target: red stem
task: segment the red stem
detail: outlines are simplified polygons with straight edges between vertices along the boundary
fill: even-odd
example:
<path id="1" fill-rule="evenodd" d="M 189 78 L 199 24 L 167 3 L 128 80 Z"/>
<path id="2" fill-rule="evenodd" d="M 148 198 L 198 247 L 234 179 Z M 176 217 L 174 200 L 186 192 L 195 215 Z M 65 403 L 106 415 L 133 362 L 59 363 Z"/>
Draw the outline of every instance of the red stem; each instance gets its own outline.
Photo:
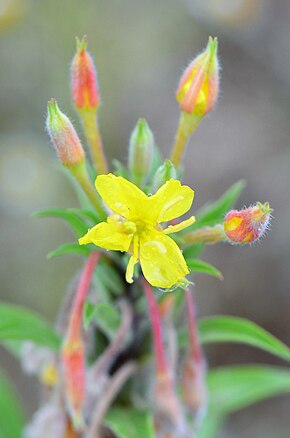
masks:
<path id="1" fill-rule="evenodd" d="M 198 334 L 196 320 L 196 314 L 193 291 L 190 287 L 186 292 L 187 315 L 189 332 L 189 352 L 194 358 L 196 362 L 200 362 L 202 360 L 202 356 L 199 339 L 198 338 Z"/>
<path id="2" fill-rule="evenodd" d="M 67 334 L 67 338 L 72 340 L 76 337 L 79 337 L 82 321 L 82 311 L 84 304 L 91 282 L 92 277 L 97 263 L 101 257 L 101 253 L 95 252 L 91 252 L 87 260 L 80 279 L 77 289 L 70 316 L 68 329 Z"/>
<path id="3" fill-rule="evenodd" d="M 154 353 L 156 361 L 156 370 L 157 374 L 169 374 L 168 366 L 165 353 L 163 342 L 161 322 L 158 307 L 154 294 L 150 285 L 146 280 L 143 281 L 144 289 L 148 304 L 148 308 L 151 320 L 153 336 L 153 341 Z"/>

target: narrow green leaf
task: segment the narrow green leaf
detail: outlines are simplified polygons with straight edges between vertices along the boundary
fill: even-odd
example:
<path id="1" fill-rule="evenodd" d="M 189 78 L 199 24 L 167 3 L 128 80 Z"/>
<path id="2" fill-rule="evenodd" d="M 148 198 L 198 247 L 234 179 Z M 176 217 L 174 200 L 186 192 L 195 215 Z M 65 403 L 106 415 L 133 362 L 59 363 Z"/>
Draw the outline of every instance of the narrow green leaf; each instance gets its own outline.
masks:
<path id="1" fill-rule="evenodd" d="M 88 329 L 95 315 L 94 311 L 95 309 L 94 305 L 91 302 L 87 301 L 86 301 L 84 306 L 83 315 L 83 325 L 85 330 L 89 330 Z"/>
<path id="2" fill-rule="evenodd" d="M 241 343 L 253 346 L 259 348 L 288 361 L 290 361 L 290 348 L 268 332 L 254 323 L 246 319 L 228 316 L 213 316 L 215 317 L 206 318 L 199 321 L 199 329 L 201 342 L 206 343 L 213 343 L 230 342 Z"/>
<path id="3" fill-rule="evenodd" d="M 198 259 L 187 259 L 186 261 L 191 273 L 195 273 L 195 272 L 208 274 L 209 275 L 217 277 L 221 280 L 223 279 L 223 276 L 221 272 L 216 268 L 212 265 L 206 262 L 202 261 Z"/>
<path id="4" fill-rule="evenodd" d="M 122 294 L 124 290 L 124 281 L 116 270 L 110 263 L 105 260 L 101 260 L 96 269 L 96 275 L 100 284 L 101 282 L 101 287 L 104 288 L 107 293 L 108 294 L 112 293 L 116 295 Z"/>
<path id="5" fill-rule="evenodd" d="M 0 340 L 19 340 L 17 341 L 31 340 L 37 344 L 46 346 L 54 349 L 58 349 L 60 344 L 60 338 L 47 321 L 35 313 L 22 307 L 1 303 L 0 304 Z"/>
<path id="6" fill-rule="evenodd" d="M 115 159 L 113 159 L 112 163 L 115 169 L 115 171 L 114 173 L 118 176 L 120 176 L 129 180 L 129 173 L 127 169 L 119 160 Z"/>
<path id="7" fill-rule="evenodd" d="M 100 219 L 95 212 L 92 211 L 87 209 L 75 208 L 69 208 L 68 211 L 74 213 L 80 217 L 81 219 L 82 217 L 89 220 L 93 225 L 99 222 L 100 220 Z"/>
<path id="8" fill-rule="evenodd" d="M 152 416 L 146 411 L 139 411 L 135 409 L 125 408 L 112 408 L 109 412 L 105 419 L 104 423 L 108 427 L 120 438 L 155 438 L 155 435 Z"/>
<path id="9" fill-rule="evenodd" d="M 245 180 L 240 180 L 230 187 L 227 192 L 223 195 L 216 201 L 212 203 L 206 205 L 196 213 L 196 222 L 190 227 L 186 229 L 186 233 L 190 230 L 198 229 L 205 226 L 212 226 L 223 221 L 224 217 L 228 210 L 232 208 L 245 186 Z"/>
<path id="10" fill-rule="evenodd" d="M 90 310 L 91 315 L 89 315 L 90 321 L 94 320 L 96 324 L 108 337 L 112 339 L 114 338 L 119 327 L 121 322 L 119 313 L 115 307 L 111 304 L 102 302 L 95 305 L 93 310 Z"/>
<path id="11" fill-rule="evenodd" d="M 196 434 L 189 438 L 217 438 L 219 437 L 218 433 L 221 428 L 224 419 L 212 410 L 205 417 L 202 421 L 202 423 L 200 429 L 199 428 Z"/>
<path id="12" fill-rule="evenodd" d="M 229 366 L 216 369 L 209 372 L 208 379 L 210 411 L 217 413 L 222 416 L 232 413 L 261 400 L 281 394 L 290 393 L 290 370 L 278 367 L 263 366 L 255 365 L 248 365 L 244 366 Z"/>
<path id="13" fill-rule="evenodd" d="M 75 232 L 78 237 L 82 237 L 88 230 L 88 226 L 84 223 L 84 221 L 79 218 L 77 214 L 73 212 L 66 209 L 56 208 L 51 208 L 38 212 L 34 213 L 33 217 L 40 218 L 47 218 L 49 217 L 60 218 L 66 221 L 71 227 Z"/>
<path id="14" fill-rule="evenodd" d="M 183 250 L 183 255 L 185 259 L 186 260 L 195 258 L 199 257 L 203 250 L 205 246 L 204 244 L 193 244 L 195 245 L 190 245 L 185 247 Z M 183 243 L 184 245 L 184 242 Z"/>
<path id="15" fill-rule="evenodd" d="M 49 259 L 66 254 L 76 254 L 84 256 L 86 256 L 90 253 L 90 249 L 86 246 L 83 246 L 73 242 L 71 243 L 64 244 L 52 251 L 47 254 L 47 258 Z"/>
<path id="16" fill-rule="evenodd" d="M 23 411 L 20 403 L 19 398 L 14 389 L 2 372 L 0 370 L 0 438 L 19 438 L 22 436 L 22 432 L 25 422 Z"/>

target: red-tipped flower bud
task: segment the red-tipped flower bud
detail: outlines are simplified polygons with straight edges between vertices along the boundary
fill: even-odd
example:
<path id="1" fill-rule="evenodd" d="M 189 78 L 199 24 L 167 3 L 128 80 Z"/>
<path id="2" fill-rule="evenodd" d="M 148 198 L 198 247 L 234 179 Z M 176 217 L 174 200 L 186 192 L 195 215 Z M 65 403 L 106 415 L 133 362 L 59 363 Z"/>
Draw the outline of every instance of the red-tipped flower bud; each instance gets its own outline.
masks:
<path id="1" fill-rule="evenodd" d="M 181 78 L 176 95 L 176 97 L 182 111 L 189 114 L 199 117 L 203 117 L 210 111 L 211 111 L 217 100 L 219 88 L 219 81 L 217 51 L 218 43 L 216 38 L 209 37 L 208 44 L 205 50 L 190 63 Z"/>
<path id="2" fill-rule="evenodd" d="M 251 243 L 263 236 L 268 227 L 271 217 L 272 210 L 268 202 L 264 204 L 258 202 L 254 205 L 239 211 L 237 210 L 233 210 L 227 213 L 224 222 L 224 230 L 228 238 L 231 242 L 240 244 Z"/>
<path id="3" fill-rule="evenodd" d="M 81 163 L 84 162 L 85 154 L 79 138 L 72 124 L 66 115 L 61 112 L 55 99 L 51 99 L 48 103 L 48 110 L 46 123 L 48 132 L 50 136 L 51 140 L 54 145 L 59 158 L 63 165 L 69 168 Z"/>
<path id="4" fill-rule="evenodd" d="M 77 109 L 86 110 L 97 109 L 100 103 L 100 99 L 98 86 L 96 69 L 92 57 L 87 51 L 87 39 L 85 35 L 81 41 L 76 37 L 77 45 L 77 51 L 72 62 L 72 90 L 73 102 Z"/>

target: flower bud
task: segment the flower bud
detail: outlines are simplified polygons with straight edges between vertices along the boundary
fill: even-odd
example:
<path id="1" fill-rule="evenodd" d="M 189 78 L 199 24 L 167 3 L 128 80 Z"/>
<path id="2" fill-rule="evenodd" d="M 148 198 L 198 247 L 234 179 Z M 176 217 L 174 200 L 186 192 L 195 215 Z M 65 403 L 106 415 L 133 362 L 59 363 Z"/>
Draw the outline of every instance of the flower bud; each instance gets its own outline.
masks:
<path id="1" fill-rule="evenodd" d="M 233 210 L 227 213 L 224 222 L 224 230 L 228 238 L 231 242 L 240 244 L 251 243 L 263 236 L 269 225 L 272 210 L 268 202 L 264 204 L 258 202 L 254 205 L 239 211 L 237 210 Z"/>
<path id="2" fill-rule="evenodd" d="M 83 417 L 83 411 L 85 399 L 85 392 L 86 370 L 84 345 L 82 337 L 82 321 L 84 305 L 89 289 L 94 271 L 97 263 L 100 257 L 100 253 L 92 252 L 87 260 L 85 267 L 82 273 L 74 299 L 69 317 L 68 326 L 61 351 L 61 358 L 63 371 L 64 385 L 64 390 L 65 398 L 70 418 L 76 431 L 82 431 L 85 425 Z"/>
<path id="3" fill-rule="evenodd" d="M 63 165 L 69 168 L 84 162 L 85 154 L 79 138 L 72 124 L 66 115 L 61 112 L 55 99 L 51 99 L 48 103 L 47 123 L 47 129 L 50 136 L 51 140 L 55 147 L 58 156 Z"/>
<path id="4" fill-rule="evenodd" d="M 100 99 L 98 86 L 96 69 L 92 57 L 87 51 L 87 39 L 85 35 L 81 41 L 76 37 L 77 47 L 77 51 L 72 62 L 72 75 L 71 79 L 72 83 L 72 92 L 73 102 L 76 108 L 82 110 L 88 110 L 97 109 L 100 103 Z"/>
<path id="5" fill-rule="evenodd" d="M 218 43 L 216 38 L 209 37 L 208 45 L 204 51 L 191 62 L 183 74 L 180 81 L 177 92 L 176 97 L 182 111 L 191 115 L 202 117 L 211 111 L 217 100 L 219 87 L 219 81 L 217 51 Z"/>
<path id="6" fill-rule="evenodd" d="M 147 123 L 145 119 L 139 119 L 135 128 L 132 133 L 130 140 L 129 149 L 129 169 L 132 175 L 134 181 L 137 185 L 141 184 L 149 173 L 151 169 L 153 157 L 154 141 L 153 134 Z"/>
<path id="7" fill-rule="evenodd" d="M 166 160 L 157 170 L 154 176 L 153 183 L 153 189 L 154 193 L 156 191 L 164 184 L 170 179 L 176 179 L 177 177 L 177 173 L 175 167 L 171 161 L 170 160 Z"/>

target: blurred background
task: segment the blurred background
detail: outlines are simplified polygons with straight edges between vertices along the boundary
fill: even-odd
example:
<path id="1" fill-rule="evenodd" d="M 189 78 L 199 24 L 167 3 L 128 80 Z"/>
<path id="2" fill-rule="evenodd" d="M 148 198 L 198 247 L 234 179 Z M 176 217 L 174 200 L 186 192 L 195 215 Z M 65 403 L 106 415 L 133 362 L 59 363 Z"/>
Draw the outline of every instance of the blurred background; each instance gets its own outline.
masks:
<path id="1" fill-rule="evenodd" d="M 221 245 L 208 249 L 202 258 L 214 264 L 224 273 L 224 282 L 202 276 L 196 277 L 196 289 L 200 316 L 216 314 L 231 314 L 251 319 L 290 345 L 290 279 L 289 275 L 290 257 L 290 147 L 290 2 L 285 0 L 148 0 L 143 2 L 134 0 L 61 0 L 0 0 L 0 194 L 1 300 L 22 304 L 41 313 L 53 320 L 67 285 L 75 271 L 83 263 L 79 257 L 67 256 L 47 261 L 46 254 L 60 244 L 72 239 L 71 233 L 62 222 L 53 219 L 37 220 L 31 217 L 32 212 L 51 206 L 76 206 L 76 198 L 66 178 L 58 171 L 55 156 L 44 128 L 46 105 L 49 98 L 56 97 L 61 107 L 75 122 L 80 134 L 80 126 L 70 101 L 69 70 L 75 47 L 75 36 L 89 35 L 89 48 L 97 64 L 103 104 L 100 114 L 100 123 L 108 157 L 116 157 L 126 163 L 128 139 L 138 117 L 145 117 L 153 130 L 158 144 L 166 156 L 172 144 L 179 114 L 175 92 L 180 75 L 190 59 L 206 46 L 208 35 L 218 36 L 221 67 L 221 93 L 217 109 L 201 124 L 188 149 L 185 179 L 196 191 L 195 209 L 222 194 L 232 184 L 243 177 L 248 184 L 238 203 L 238 208 L 256 201 L 269 201 L 274 209 L 272 229 L 259 245 L 240 247 Z M 243 438 L 247 437 L 280 438 L 289 437 L 290 398 L 285 396 L 261 403 L 232 416 L 228 421 L 221 436 Z M 228 345 L 205 348 L 210 366 L 251 362 L 284 365 L 269 355 L 247 347 Z M 1 349 L 1 364 L 13 379 L 26 406 L 26 414 L 30 416 L 37 405 L 37 392 L 34 380 L 22 375 L 16 362 Z"/>

